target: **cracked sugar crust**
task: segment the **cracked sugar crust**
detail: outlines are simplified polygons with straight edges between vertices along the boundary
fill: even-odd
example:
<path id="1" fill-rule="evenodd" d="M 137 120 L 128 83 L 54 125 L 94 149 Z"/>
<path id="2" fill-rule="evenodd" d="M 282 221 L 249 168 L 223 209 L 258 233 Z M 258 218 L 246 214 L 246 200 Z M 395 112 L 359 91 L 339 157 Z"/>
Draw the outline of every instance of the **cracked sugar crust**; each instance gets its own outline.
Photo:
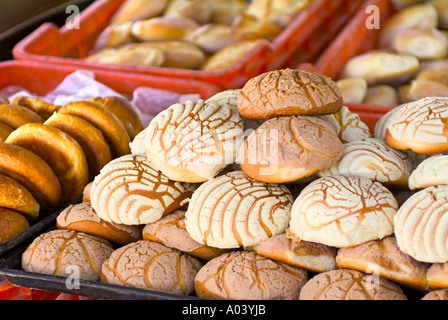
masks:
<path id="1" fill-rule="evenodd" d="M 409 178 L 409 187 L 411 190 L 422 189 L 430 186 L 443 185 L 448 185 L 448 154 L 439 154 L 437 155 L 433 155 L 419 163 L 417 167 L 412 172 Z"/>
<path id="2" fill-rule="evenodd" d="M 188 295 L 194 292 L 194 280 L 198 270 L 202 267 L 202 263 L 197 259 L 184 253 L 167 247 L 161 244 L 147 240 L 141 240 L 116 249 L 104 263 L 101 270 L 101 281 L 105 283 L 129 287 L 161 291 L 179 295 Z"/>
<path id="3" fill-rule="evenodd" d="M 303 269 L 284 264 L 259 255 L 254 252 L 241 250 L 224 254 L 210 261 L 203 266 L 196 276 L 195 285 L 197 295 L 203 298 L 237 300 L 290 300 L 297 299 L 301 288 L 306 282 L 308 278 L 307 272 Z"/>
<path id="4" fill-rule="evenodd" d="M 267 119 L 278 116 L 297 115 L 321 115 L 334 113 L 340 111 L 343 105 L 342 94 L 336 83 L 329 78 L 319 74 L 302 70 L 288 69 L 272 71 L 262 74 L 247 81 L 237 98 L 237 104 L 238 110 L 242 116 L 251 119 Z"/>
<path id="5" fill-rule="evenodd" d="M 78 268 L 80 279 L 91 281 L 98 281 L 102 264 L 110 255 L 114 249 L 107 240 L 94 236 L 83 233 L 70 230 L 53 230 L 38 236 L 29 246 L 24 252 L 22 256 L 22 267 L 24 271 L 65 277 L 73 275 L 74 268 Z"/>
<path id="6" fill-rule="evenodd" d="M 296 199 L 291 210 L 291 218 L 288 233 L 291 238 L 320 243 L 336 247 L 348 247 L 356 245 L 372 240 L 380 239 L 393 233 L 394 229 L 393 218 L 398 208 L 397 201 L 391 192 L 382 184 L 363 177 L 337 175 L 320 178 L 312 182 L 306 187 L 302 191 Z"/>
<path id="7" fill-rule="evenodd" d="M 431 291 L 424 295 L 421 300 L 448 300 L 448 289 L 446 288 L 442 289 L 439 289 Z"/>
<path id="8" fill-rule="evenodd" d="M 398 285 L 386 279 L 375 277 L 372 275 L 367 275 L 359 271 L 346 269 L 338 269 L 318 274 L 308 281 L 301 289 L 299 300 L 407 300 L 406 296 Z"/>

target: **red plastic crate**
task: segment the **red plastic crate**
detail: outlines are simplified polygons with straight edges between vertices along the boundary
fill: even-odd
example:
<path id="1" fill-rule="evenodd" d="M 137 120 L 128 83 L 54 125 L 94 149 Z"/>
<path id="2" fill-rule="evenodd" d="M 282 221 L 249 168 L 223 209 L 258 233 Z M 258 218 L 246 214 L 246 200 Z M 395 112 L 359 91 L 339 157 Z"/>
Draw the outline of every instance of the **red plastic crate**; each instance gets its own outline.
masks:
<path id="1" fill-rule="evenodd" d="M 82 61 L 86 57 L 93 46 L 98 35 L 105 29 L 113 15 L 125 0 L 97 0 L 80 14 L 79 20 L 80 24 L 80 29 L 71 29 L 64 26 L 60 28 L 51 23 L 45 23 L 16 45 L 13 50 L 14 59 L 23 59 L 82 67 L 136 73 L 141 73 L 159 76 L 198 80 L 216 85 L 223 89 L 242 87 L 248 79 L 268 70 L 286 67 L 293 57 L 295 62 L 315 58 L 323 46 L 343 25 L 348 20 L 349 16 L 362 1 L 358 0 L 314 0 L 309 7 L 299 14 L 296 18 L 272 43 L 261 43 L 248 53 L 237 63 L 229 69 L 210 72 L 197 70 L 153 67 L 139 67 L 116 65 L 109 65 Z M 321 33 L 318 37 L 315 33 Z"/>

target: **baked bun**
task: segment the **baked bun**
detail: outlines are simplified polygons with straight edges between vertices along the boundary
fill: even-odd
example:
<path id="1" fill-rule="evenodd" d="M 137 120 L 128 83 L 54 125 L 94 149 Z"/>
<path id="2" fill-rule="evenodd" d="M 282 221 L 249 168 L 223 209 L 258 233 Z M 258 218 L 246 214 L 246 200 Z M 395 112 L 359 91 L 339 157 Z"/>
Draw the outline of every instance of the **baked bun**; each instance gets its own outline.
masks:
<path id="1" fill-rule="evenodd" d="M 252 252 L 243 250 L 226 253 L 214 259 L 207 262 L 199 271 L 196 276 L 195 283 L 196 293 L 198 297 L 207 299 L 232 300 L 294 300 L 298 298 L 300 290 L 308 279 L 307 272 L 303 269 L 291 266 L 275 261 Z"/>
<path id="2" fill-rule="evenodd" d="M 235 34 L 236 38 L 240 41 L 248 40 L 265 39 L 272 41 L 283 31 L 283 28 L 273 21 L 265 19 L 260 19 L 257 17 L 246 12 L 236 17 L 232 24 L 232 32 Z"/>
<path id="3" fill-rule="evenodd" d="M 363 101 L 363 104 L 392 106 L 396 106 L 400 104 L 400 98 L 399 91 L 395 87 L 388 85 L 382 84 L 377 85 L 373 85 L 367 88 L 366 96 Z"/>
<path id="4" fill-rule="evenodd" d="M 173 180 L 193 183 L 206 181 L 213 178 L 223 169 L 236 160 L 238 149 L 243 139 L 243 122 L 237 111 L 227 104 L 220 105 L 215 100 L 205 103 L 202 99 L 196 102 L 188 101 L 182 104 L 178 102 L 166 109 L 153 118 L 146 130 L 145 142 L 146 154 L 148 158 L 154 165 L 159 170 L 169 178 Z"/>
<path id="5" fill-rule="evenodd" d="M 448 210 L 446 206 L 446 201 L 448 194 L 448 186 L 444 185 L 428 187 L 412 195 L 399 209 L 395 215 L 393 220 L 397 242 L 401 250 L 415 259 L 419 261 L 431 263 L 442 263 L 448 261 L 448 243 L 446 239 L 447 228 Z"/>
<path id="6" fill-rule="evenodd" d="M 39 216 L 39 212 L 40 208 L 39 204 L 32 194 L 21 183 L 14 179 L 6 175 L 0 173 L 0 188 L 1 192 L 0 197 L 0 208 L 7 208 L 18 212 L 25 216 L 29 221 L 35 220 Z"/>
<path id="7" fill-rule="evenodd" d="M 18 105 L 10 104 L 0 104 L 0 122 L 6 124 L 14 129 L 18 128 L 22 125 L 29 123 L 43 123 L 44 119 L 32 110 L 26 107 Z"/>
<path id="8" fill-rule="evenodd" d="M 155 48 L 149 48 L 139 43 L 124 44 L 116 48 L 105 48 L 91 54 L 85 58 L 85 61 L 91 63 L 95 63 L 119 65 L 127 65 L 137 67 L 157 67 L 162 66 L 165 61 L 165 56 L 162 50 Z"/>
<path id="9" fill-rule="evenodd" d="M 329 78 L 319 74 L 302 70 L 286 69 L 267 72 L 253 78 L 246 82 L 238 97 L 238 110 L 243 117 L 254 119 L 267 119 L 279 116 L 298 115 L 319 115 L 335 113 L 341 110 L 343 103 L 342 94 L 336 83 Z"/>
<path id="10" fill-rule="evenodd" d="M 356 78 L 345 78 L 341 79 L 336 82 L 341 91 L 344 103 L 346 104 L 351 103 L 355 104 L 358 103 L 362 103 L 366 97 L 367 91 L 368 86 L 366 80 L 363 78 L 360 77 Z"/>
<path id="11" fill-rule="evenodd" d="M 442 67 L 438 68 L 429 68 L 421 71 L 417 75 L 413 81 L 409 84 L 409 88 L 407 93 L 409 100 L 414 101 L 427 97 L 444 97 L 448 96 L 448 67 Z"/>
<path id="12" fill-rule="evenodd" d="M 241 171 L 235 171 L 217 177 L 200 185 L 194 192 L 185 215 L 185 221 L 186 229 L 192 238 L 197 242 L 211 246 L 226 249 L 257 245 L 271 236 L 284 232 L 288 226 L 290 209 L 293 201 L 290 191 L 284 185 L 268 184 L 249 178 Z"/>
<path id="13" fill-rule="evenodd" d="M 309 280 L 301 289 L 299 300 L 407 300 L 406 296 L 398 285 L 390 280 L 376 277 L 372 275 L 368 275 L 356 270 L 340 269 L 329 271 L 318 274 Z"/>
<path id="14" fill-rule="evenodd" d="M 209 0 L 172 0 L 168 5 L 163 15 L 170 17 L 180 17 L 189 18 L 195 20 L 198 24 L 202 25 L 208 23 L 210 20 L 212 11 Z"/>
<path id="15" fill-rule="evenodd" d="M 409 178 L 409 187 L 411 190 L 422 189 L 430 186 L 443 185 L 448 185 L 448 154 L 437 154 L 423 160 L 412 172 Z"/>
<path id="16" fill-rule="evenodd" d="M 10 126 L 7 124 L 0 122 L 0 142 L 4 142 L 11 132 L 15 130 Z"/>
<path id="17" fill-rule="evenodd" d="M 349 142 L 344 145 L 344 152 L 342 157 L 331 167 L 317 172 L 320 177 L 332 175 L 343 175 L 347 176 L 351 175 L 363 177 L 380 182 L 388 186 L 404 188 L 408 187 L 408 180 L 414 167 L 413 161 L 408 154 L 403 151 L 391 148 L 384 140 L 373 138 Z"/>
<path id="18" fill-rule="evenodd" d="M 425 290 L 428 289 L 428 282 L 426 278 L 426 273 L 428 269 L 428 265 L 424 263 L 417 261 L 400 250 L 393 235 L 380 240 L 370 241 L 351 248 L 343 248 L 339 249 L 336 257 L 336 261 L 339 268 L 351 269 L 360 271 L 366 273 L 371 273 L 394 281 Z"/>
<path id="19" fill-rule="evenodd" d="M 48 118 L 60 108 L 60 106 L 49 103 L 37 98 L 24 96 L 16 96 L 10 103 L 13 104 L 23 106 L 28 108 L 35 112 L 44 119 Z"/>
<path id="20" fill-rule="evenodd" d="M 15 211 L 5 208 L 0 207 L 0 244 L 5 243 L 27 230 L 30 226 L 28 220 L 21 214 Z"/>
<path id="21" fill-rule="evenodd" d="M 121 247 L 114 251 L 101 267 L 101 282 L 116 285 L 143 289 L 160 291 L 178 295 L 188 295 L 194 292 L 194 279 L 202 264 L 198 259 L 165 246 L 161 244 L 146 240 L 141 240 Z M 128 267 L 132 264 L 132 268 Z"/>
<path id="22" fill-rule="evenodd" d="M 131 33 L 133 37 L 142 42 L 150 41 L 173 40 L 183 40 L 200 26 L 195 20 L 184 17 L 164 16 L 160 16 L 144 20 L 140 20 L 133 23 L 131 29 Z"/>
<path id="23" fill-rule="evenodd" d="M 92 52 L 93 53 L 97 52 L 106 48 L 115 48 L 125 44 L 132 43 L 133 41 L 131 30 L 133 22 L 122 22 L 124 23 L 114 24 L 108 25 L 100 34 L 97 38 L 93 47 Z"/>
<path id="24" fill-rule="evenodd" d="M 448 5 L 446 1 L 444 0 L 432 0 L 427 2 L 429 3 L 429 4 L 435 7 L 438 17 L 438 26 L 440 29 L 447 30 L 448 28 Z"/>
<path id="25" fill-rule="evenodd" d="M 284 116 L 267 120 L 248 136 L 239 150 L 239 162 L 243 171 L 251 178 L 270 183 L 281 183 L 294 181 L 314 174 L 321 170 L 329 168 L 343 155 L 344 147 L 333 127 L 326 121 L 316 117 L 306 116 Z"/>
<path id="26" fill-rule="evenodd" d="M 119 119 L 110 111 L 93 102 L 85 101 L 78 101 L 69 103 L 61 107 L 57 112 L 64 114 L 68 114 L 80 117 L 87 121 L 91 122 L 95 126 L 102 132 L 111 150 L 112 158 L 124 155 L 130 153 L 130 146 L 129 148 L 130 139 L 125 127 Z"/>
<path id="27" fill-rule="evenodd" d="M 445 58 L 448 52 L 448 38 L 440 31 L 434 27 L 418 28 L 411 28 L 398 31 L 392 42 L 392 48 L 397 52 L 403 54 L 409 54 L 414 56 L 421 60 L 433 60 Z"/>
<path id="28" fill-rule="evenodd" d="M 417 101 L 408 103 L 400 106 L 393 118 L 388 124 L 386 134 L 386 142 L 393 148 L 401 150 L 405 150 L 409 149 L 417 153 L 442 153 L 448 151 L 448 126 L 445 125 L 448 120 L 448 98 L 444 97 L 429 97 Z"/>
<path id="29" fill-rule="evenodd" d="M 398 85 L 406 82 L 412 78 L 417 72 L 419 68 L 420 62 L 415 56 L 407 54 L 401 54 L 392 52 L 378 51 L 371 51 L 355 56 L 348 60 L 344 67 L 341 74 L 341 78 L 357 78 L 361 77 L 365 79 L 369 85 L 381 84 Z"/>
<path id="30" fill-rule="evenodd" d="M 360 116 L 357 113 L 350 111 L 349 107 L 343 106 L 339 112 L 333 114 L 318 116 L 320 118 L 328 122 L 336 131 L 341 142 L 346 143 L 353 141 L 357 141 L 366 139 L 371 137 L 372 135 L 369 128 L 367 124 L 361 120 Z"/>
<path id="31" fill-rule="evenodd" d="M 380 183 L 362 177 L 337 175 L 320 178 L 306 186 L 295 200 L 291 210 L 291 219 L 287 235 L 295 240 L 302 240 L 320 243 L 340 248 L 354 246 L 372 240 L 380 239 L 394 233 L 393 218 L 398 208 L 398 204 L 392 193 Z"/>
<path id="32" fill-rule="evenodd" d="M 158 220 L 165 215 L 180 208 L 184 203 L 188 201 L 192 193 L 193 186 L 170 180 L 160 172 L 154 169 L 146 157 L 133 155 L 125 155 L 114 160 L 107 164 L 95 178 L 92 184 L 90 194 L 90 200 L 94 209 L 100 218 L 106 221 L 121 224 L 136 225 L 150 223 Z"/>
<path id="33" fill-rule="evenodd" d="M 107 240 L 94 236 L 70 230 L 53 230 L 37 236 L 22 254 L 22 269 L 27 272 L 66 277 L 73 276 L 73 270 L 77 271 L 76 275 L 82 280 L 91 281 L 98 281 L 102 264 L 110 255 L 113 251 L 113 248 Z"/>
<path id="34" fill-rule="evenodd" d="M 89 174 L 89 181 L 93 180 L 103 166 L 110 162 L 112 158 L 110 148 L 101 131 L 88 121 L 76 116 L 68 114 L 55 113 L 43 123 L 48 126 L 54 127 L 64 132 L 76 140 L 82 149 L 85 155 Z"/>
<path id="35" fill-rule="evenodd" d="M 448 289 L 437 289 L 439 290 L 434 290 L 427 293 L 420 299 L 422 300 L 448 300 Z"/>
<path id="36" fill-rule="evenodd" d="M 318 243 L 303 241 L 293 241 L 287 237 L 286 233 L 276 235 L 272 236 L 252 248 L 256 253 L 265 257 L 314 272 L 324 272 L 338 268 L 337 267 L 335 259 L 337 252 L 335 248 Z"/>
<path id="37" fill-rule="evenodd" d="M 225 48 L 226 47 L 235 43 L 238 41 L 234 34 L 233 34 L 231 26 L 226 24 L 210 23 L 200 27 L 193 32 L 188 36 L 187 40 L 195 44 L 207 53 L 212 54 Z"/>
<path id="38" fill-rule="evenodd" d="M 31 151 L 22 147 L 8 143 L 0 143 L 0 173 L 7 175 L 13 178 L 23 185 L 36 199 L 40 206 L 40 213 L 44 214 L 48 214 L 59 204 L 61 197 L 61 187 L 58 179 L 51 167 L 40 157 Z"/>
<path id="39" fill-rule="evenodd" d="M 244 0 L 208 0 L 211 8 L 211 22 L 221 23 L 230 25 L 239 15 L 243 13 L 248 6 L 248 2 Z"/>
<path id="40" fill-rule="evenodd" d="M 56 128 L 42 124 L 30 123 L 22 126 L 17 129 L 8 136 L 6 143 L 17 145 L 27 149 L 36 154 L 48 163 L 58 178 L 61 188 L 61 192 L 60 205 L 65 205 L 75 200 L 80 197 L 85 186 L 89 181 L 89 177 L 86 158 L 84 153 L 81 147 L 75 139 L 62 131 Z"/>
<path id="41" fill-rule="evenodd" d="M 119 24 L 125 22 L 131 22 L 144 19 L 148 19 L 159 15 L 163 13 L 167 6 L 168 0 L 126 0 L 115 13 L 112 17 L 110 23 L 113 24 Z"/>
<path id="42" fill-rule="evenodd" d="M 86 100 L 95 103 L 110 111 L 122 122 L 126 129 L 131 140 L 133 140 L 138 133 L 143 130 L 143 125 L 139 116 L 136 110 L 132 104 L 126 98 L 115 96 L 110 96 L 106 97 L 97 97 Z"/>
<path id="43" fill-rule="evenodd" d="M 90 202 L 82 202 L 78 204 L 70 205 L 62 211 L 57 217 L 56 224 L 59 229 L 67 229 L 82 232 L 103 238 L 118 244 L 125 244 L 142 239 L 140 226 L 132 226 L 108 222 L 101 219 L 96 213 L 92 207 Z"/>
<path id="44" fill-rule="evenodd" d="M 394 117 L 398 115 L 399 108 L 398 106 L 393 108 L 381 116 L 376 123 L 374 129 L 374 137 L 377 139 L 384 140 L 386 139 L 386 135 L 387 129 L 390 123 L 393 121 Z"/>
<path id="45" fill-rule="evenodd" d="M 429 285 L 432 289 L 447 288 L 448 288 L 448 262 L 444 262 L 446 263 L 435 263 L 430 266 L 428 270 L 426 275 Z"/>
<path id="46" fill-rule="evenodd" d="M 162 244 L 166 246 L 189 254 L 203 260 L 210 260 L 227 251 L 215 247 L 211 247 L 203 244 L 201 244 L 194 240 L 192 238 L 186 230 L 185 221 L 185 211 L 181 210 L 177 210 L 163 217 L 159 220 L 145 225 L 142 231 L 142 236 L 144 240 L 148 240 Z"/>

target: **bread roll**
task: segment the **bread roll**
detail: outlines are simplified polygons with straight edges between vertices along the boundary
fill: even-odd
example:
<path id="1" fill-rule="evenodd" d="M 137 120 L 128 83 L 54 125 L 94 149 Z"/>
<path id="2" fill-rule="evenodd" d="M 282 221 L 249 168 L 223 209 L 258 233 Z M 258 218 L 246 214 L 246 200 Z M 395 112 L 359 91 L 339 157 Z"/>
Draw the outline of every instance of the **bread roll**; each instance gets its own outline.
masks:
<path id="1" fill-rule="evenodd" d="M 441 29 L 448 30 L 448 4 L 446 0 L 433 0 L 428 2 L 431 5 L 436 9 L 438 17 L 438 27 Z"/>
<path id="2" fill-rule="evenodd" d="M 339 247 L 351 247 L 372 240 L 380 239 L 390 235 L 394 232 L 393 218 L 398 208 L 398 204 L 392 193 L 380 183 L 362 177 L 337 175 L 319 178 L 306 186 L 295 200 L 291 210 L 291 220 L 289 226 L 288 236 L 293 239 L 320 243 L 330 246 Z"/>
<path id="3" fill-rule="evenodd" d="M 232 26 L 232 31 L 236 38 L 240 41 L 248 40 L 265 39 L 272 41 L 283 31 L 283 28 L 273 21 L 262 19 L 260 19 L 253 15 L 252 15 L 245 12 L 234 19 Z"/>
<path id="4" fill-rule="evenodd" d="M 243 122 L 237 111 L 228 105 L 221 105 L 214 101 L 206 103 L 202 100 L 196 102 L 188 101 L 182 104 L 178 102 L 154 117 L 147 128 L 145 141 L 146 155 L 156 168 L 169 178 L 173 180 L 193 183 L 206 181 L 214 177 L 228 165 L 233 163 L 237 157 L 237 151 L 243 140 Z"/>
<path id="5" fill-rule="evenodd" d="M 367 90 L 366 95 L 363 101 L 363 104 L 392 106 L 396 106 L 400 104 L 400 99 L 398 90 L 394 87 L 387 85 L 376 85 L 370 86 Z"/>
<path id="6" fill-rule="evenodd" d="M 10 103 L 13 104 L 23 106 L 28 108 L 34 111 L 44 119 L 48 118 L 59 109 L 60 106 L 55 105 L 51 103 L 46 102 L 38 98 L 22 96 L 16 96 Z"/>
<path id="7" fill-rule="evenodd" d="M 92 207 L 90 201 L 85 201 L 78 204 L 70 205 L 59 214 L 56 219 L 56 224 L 59 229 L 67 229 L 85 233 L 100 237 L 119 244 L 125 244 L 140 240 L 142 236 L 141 226 L 132 226 L 114 223 L 105 221 L 100 218 Z"/>
<path id="8" fill-rule="evenodd" d="M 344 103 L 361 103 L 363 102 L 367 92 L 367 81 L 363 78 L 345 78 L 339 80 L 336 82 L 341 91 Z"/>
<path id="9" fill-rule="evenodd" d="M 402 54 L 380 51 L 370 51 L 365 53 L 355 56 L 347 62 L 342 71 L 341 78 L 356 78 L 361 77 L 365 79 L 369 85 L 380 84 L 399 85 L 411 79 L 416 73 L 419 67 L 419 61 L 415 56 L 407 54 Z"/>
<path id="10" fill-rule="evenodd" d="M 342 269 L 338 269 L 318 274 L 311 279 L 301 288 L 299 300 L 408 300 L 402 289 L 395 283 L 387 279 L 379 278 L 375 278 L 371 275 L 367 275 L 357 270 Z"/>
<path id="11" fill-rule="evenodd" d="M 163 16 L 144 20 L 140 20 L 133 23 L 131 29 L 131 35 L 140 41 L 182 40 L 184 40 L 190 34 L 200 26 L 195 20 L 183 17 Z"/>
<path id="12" fill-rule="evenodd" d="M 311 1 L 309 0 L 283 1 L 255 0 L 251 1 L 249 5 L 245 11 L 245 13 L 252 15 L 260 20 L 264 20 L 272 22 L 277 24 L 282 28 L 286 28 L 295 15 L 301 11 L 306 8 Z"/>
<path id="13" fill-rule="evenodd" d="M 448 185 L 448 155 L 441 154 L 437 154 L 430 157 L 422 161 L 412 172 L 409 178 L 409 188 L 412 190 L 421 189 L 432 186 L 441 185 Z"/>
<path id="14" fill-rule="evenodd" d="M 110 23 L 113 24 L 119 24 L 125 22 L 131 22 L 139 20 L 146 19 L 160 15 L 165 9 L 169 0 L 126 0 L 120 7 L 112 17 Z"/>
<path id="15" fill-rule="evenodd" d="M 293 200 L 290 192 L 284 185 L 268 184 L 247 177 L 242 171 L 235 171 L 220 176 L 202 184 L 194 191 L 185 215 L 185 221 L 186 229 L 192 238 L 197 242 L 222 249 L 229 249 L 256 245 L 273 235 L 282 233 L 286 230 L 289 220 L 289 213 Z"/>
<path id="16" fill-rule="evenodd" d="M 122 23 L 109 25 L 102 31 L 96 40 L 91 53 L 99 52 L 97 51 L 107 48 L 115 48 L 125 44 L 131 43 L 133 42 L 132 33 L 131 35 L 132 22 L 124 22 Z"/>
<path id="17" fill-rule="evenodd" d="M 67 204 L 75 200 L 80 197 L 85 186 L 89 181 L 89 177 L 86 158 L 82 148 L 76 140 L 62 131 L 56 128 L 42 124 L 31 123 L 22 126 L 17 129 L 8 136 L 6 142 L 12 144 L 25 148 L 36 154 L 48 163 L 58 178 L 61 188 L 61 197 L 59 203 L 62 206 Z"/>
<path id="18" fill-rule="evenodd" d="M 110 111 L 95 103 L 87 101 L 75 101 L 67 104 L 61 107 L 58 112 L 64 114 L 74 115 L 82 118 L 85 120 L 90 122 L 100 130 L 109 145 L 113 158 L 130 153 L 130 146 L 129 148 L 130 139 L 125 127 L 119 119 Z"/>
<path id="19" fill-rule="evenodd" d="M 188 41 L 189 41 L 195 44 L 207 53 L 212 54 L 225 48 L 226 47 L 235 43 L 238 41 L 234 34 L 233 35 L 232 29 L 229 25 L 223 24 L 214 23 L 210 23 L 200 27 L 188 36 Z"/>
<path id="20" fill-rule="evenodd" d="M 207 23 L 210 21 L 212 13 L 212 9 L 209 3 L 209 0 L 173 0 L 169 2 L 169 4 L 164 12 L 164 16 L 181 17 L 189 18 L 196 21 L 198 24 L 202 25 Z"/>
<path id="21" fill-rule="evenodd" d="M 114 160 L 107 164 L 95 178 L 91 187 L 90 196 L 90 200 L 94 209 L 100 218 L 106 221 L 122 224 L 134 225 L 150 223 L 158 220 L 163 216 L 180 208 L 184 203 L 188 201 L 194 189 L 194 186 L 170 180 L 160 172 L 154 169 L 146 157 L 133 155 L 125 155 Z"/>
<path id="22" fill-rule="evenodd" d="M 39 204 L 31 193 L 21 183 L 14 179 L 4 174 L 0 174 L 0 190 L 2 191 L 0 195 L 0 207 L 10 209 L 18 212 L 25 216 L 29 221 L 35 220 L 39 216 L 39 212 L 40 208 Z"/>
<path id="23" fill-rule="evenodd" d="M 26 107 L 18 105 L 10 104 L 0 104 L 0 122 L 4 123 L 14 129 L 18 128 L 22 125 L 29 123 L 43 123 L 44 119 L 32 110 Z"/>
<path id="24" fill-rule="evenodd" d="M 7 124 L 0 122 L 0 142 L 4 142 L 11 132 L 15 130 Z"/>
<path id="25" fill-rule="evenodd" d="M 412 28 L 401 30 L 395 35 L 391 45 L 394 50 L 402 54 L 409 54 L 414 56 L 421 60 L 432 60 L 445 58 L 448 52 L 448 41 L 445 35 L 435 28 L 431 27 L 425 28 Z"/>
<path id="26" fill-rule="evenodd" d="M 410 256 L 404 253 L 399 249 L 394 236 L 389 236 L 380 240 L 370 241 L 351 248 L 343 248 L 339 249 L 336 257 L 336 261 L 339 268 L 351 269 L 360 271 L 366 273 L 371 273 L 391 280 L 396 282 L 425 290 L 428 289 L 428 282 L 426 278 L 426 274 L 429 266 L 427 264 L 417 261 Z"/>
<path id="27" fill-rule="evenodd" d="M 336 83 L 329 78 L 316 73 L 300 70 L 284 69 L 267 72 L 253 78 L 246 82 L 238 97 L 238 110 L 242 116 L 252 119 L 267 119 L 278 116 L 297 115 L 321 115 L 334 113 L 340 111 L 343 105 L 342 94 Z"/>
<path id="28" fill-rule="evenodd" d="M 113 251 L 113 248 L 107 240 L 101 238 L 70 230 L 52 230 L 36 237 L 23 253 L 21 265 L 24 271 L 42 274 L 66 277 L 72 276 L 76 272 L 77 279 L 89 281 L 98 281 L 102 264 L 110 255 Z"/>
<path id="29" fill-rule="evenodd" d="M 113 64 L 120 65 L 127 65 L 135 67 L 155 67 L 162 66 L 165 61 L 165 57 L 163 51 L 159 49 L 143 47 L 139 44 L 126 44 L 128 45 L 123 45 L 117 48 L 105 48 L 86 57 L 85 61 L 93 63 Z"/>
<path id="30" fill-rule="evenodd" d="M 242 14 L 247 7 L 248 6 L 248 2 L 244 0 L 208 0 L 209 4 L 211 8 L 211 22 L 221 23 L 229 25 L 241 14 Z"/>
<path id="31" fill-rule="evenodd" d="M 61 198 L 61 187 L 58 179 L 54 172 L 46 162 L 40 157 L 31 151 L 22 147 L 8 143 L 0 143 L 0 173 L 7 175 L 15 179 L 25 187 L 33 195 L 40 205 L 40 213 L 45 215 L 50 213 L 58 204 Z"/>
<path id="32" fill-rule="evenodd" d="M 43 123 L 48 126 L 54 127 L 64 132 L 76 140 L 81 147 L 85 155 L 89 174 L 89 181 L 93 180 L 103 166 L 110 162 L 112 158 L 110 148 L 101 131 L 88 121 L 73 115 L 60 113 L 55 113 Z"/>
<path id="33" fill-rule="evenodd" d="M 448 194 L 448 186 L 443 185 L 429 187 L 417 192 L 409 198 L 399 209 L 394 217 L 394 229 L 397 242 L 401 250 L 415 259 L 419 261 L 431 263 L 443 263 L 448 260 L 448 243 L 446 239 L 447 228 L 448 210 L 446 207 L 446 198 Z"/>
<path id="34" fill-rule="evenodd" d="M 194 292 L 194 280 L 198 270 L 202 267 L 202 263 L 196 258 L 167 247 L 161 244 L 145 240 L 141 240 L 126 245 L 116 249 L 104 263 L 101 269 L 101 282 L 121 286 L 160 291 L 178 295 L 188 295 Z M 132 268 L 128 267 L 132 264 Z"/>
<path id="35" fill-rule="evenodd" d="M 232 300 L 292 300 L 297 299 L 301 288 L 305 284 L 308 279 L 307 273 L 305 270 L 278 262 L 256 254 L 255 252 L 243 251 L 236 251 L 224 254 L 206 263 L 199 271 L 196 276 L 195 283 L 196 293 L 198 297 L 207 299 Z"/>
<path id="36" fill-rule="evenodd" d="M 313 175 L 319 171 L 330 167 L 340 159 L 344 151 L 343 145 L 333 127 L 325 121 L 316 117 L 306 116 L 285 116 L 267 120 L 248 136 L 239 150 L 239 162 L 243 171 L 251 178 L 268 183 L 281 183 L 290 182 Z"/>
<path id="37" fill-rule="evenodd" d="M 448 288 L 448 262 L 444 262 L 446 263 L 435 263 L 431 265 L 427 271 L 427 274 L 426 274 L 429 285 L 432 289 Z"/>
<path id="38" fill-rule="evenodd" d="M 5 243 L 27 230 L 30 226 L 28 220 L 21 214 L 15 211 L 6 208 L 0 207 L 0 244 Z"/>

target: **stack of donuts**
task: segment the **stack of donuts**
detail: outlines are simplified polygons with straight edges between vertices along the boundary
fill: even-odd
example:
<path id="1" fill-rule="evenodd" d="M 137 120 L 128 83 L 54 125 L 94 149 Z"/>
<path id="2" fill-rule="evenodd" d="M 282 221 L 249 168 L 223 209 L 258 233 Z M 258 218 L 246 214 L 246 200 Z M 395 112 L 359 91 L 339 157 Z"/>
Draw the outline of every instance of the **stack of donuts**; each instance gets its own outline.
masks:
<path id="1" fill-rule="evenodd" d="M 448 98 L 431 98 L 401 106 L 383 117 L 372 133 L 357 114 L 345 107 L 340 89 L 334 81 L 321 75 L 301 70 L 286 69 L 267 72 L 249 80 L 242 89 L 225 90 L 207 99 L 174 104 L 160 113 L 130 143 L 131 152 L 108 162 L 84 190 L 83 203 L 69 205 L 57 218 L 57 229 L 38 236 L 22 255 L 22 268 L 27 271 L 62 276 L 70 275 L 70 266 L 79 265 L 81 278 L 110 284 L 210 299 L 263 299 L 406 300 L 410 289 L 419 294 L 418 299 L 446 299 L 448 247 L 446 239 L 448 210 L 446 205 L 447 183 L 443 165 L 448 146 Z"/>
<path id="2" fill-rule="evenodd" d="M 142 125 L 136 112 L 126 99 L 119 97 L 103 97 L 93 98 L 88 101 L 78 101 L 59 106 L 31 97 L 19 96 L 10 101 L 4 99 L 0 107 L 0 127 L 2 132 L 0 142 L 0 183 L 2 187 L 0 225 L 1 231 L 0 243 L 8 241 L 28 228 L 32 222 L 51 213 L 58 208 L 63 208 L 82 196 L 84 188 L 99 172 L 101 168 L 115 158 L 130 153 L 129 143 L 142 129 Z"/>

